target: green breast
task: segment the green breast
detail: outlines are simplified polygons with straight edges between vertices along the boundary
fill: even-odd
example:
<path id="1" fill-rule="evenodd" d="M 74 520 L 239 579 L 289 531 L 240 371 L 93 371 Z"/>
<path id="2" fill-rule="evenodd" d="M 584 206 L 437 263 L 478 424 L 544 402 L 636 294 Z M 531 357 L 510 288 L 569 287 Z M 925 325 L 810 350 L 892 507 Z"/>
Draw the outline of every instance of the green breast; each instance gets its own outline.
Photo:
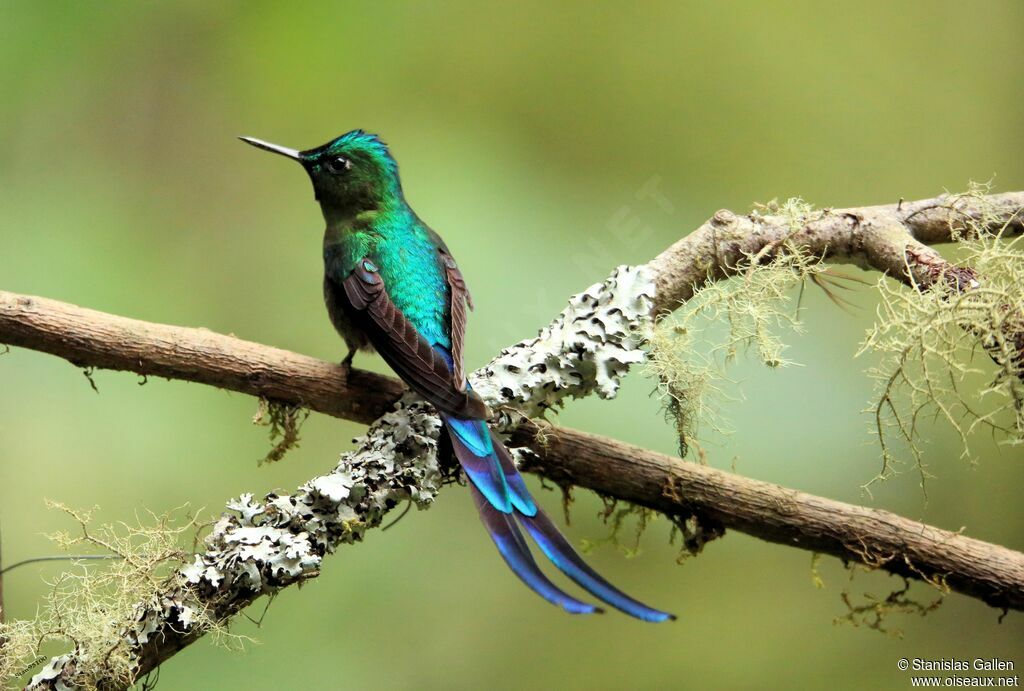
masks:
<path id="1" fill-rule="evenodd" d="M 362 214 L 344 227 L 327 228 L 324 247 L 325 269 L 330 277 L 339 283 L 349 275 L 360 259 L 367 257 L 376 264 L 391 299 L 430 344 L 451 348 L 447 314 L 448 286 L 438 260 L 438 245 L 432 233 L 406 208 L 392 211 Z"/>

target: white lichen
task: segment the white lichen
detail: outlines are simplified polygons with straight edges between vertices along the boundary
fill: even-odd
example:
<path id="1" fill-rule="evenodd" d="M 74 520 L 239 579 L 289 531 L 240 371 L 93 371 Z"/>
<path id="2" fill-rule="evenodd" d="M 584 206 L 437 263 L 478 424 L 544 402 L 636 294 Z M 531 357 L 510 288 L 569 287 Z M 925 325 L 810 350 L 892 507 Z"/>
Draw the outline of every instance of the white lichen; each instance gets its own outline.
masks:
<path id="1" fill-rule="evenodd" d="M 524 415 L 532 417 L 562 405 L 567 399 L 584 397 L 592 393 L 606 399 L 613 398 L 618 391 L 620 379 L 632 365 L 642 363 L 647 355 L 641 347 L 653 322 L 651 314 L 655 291 L 653 271 L 646 266 L 620 266 L 605 280 L 572 297 L 564 311 L 537 336 L 505 349 L 471 378 L 473 386 L 491 405 L 511 406 Z"/>

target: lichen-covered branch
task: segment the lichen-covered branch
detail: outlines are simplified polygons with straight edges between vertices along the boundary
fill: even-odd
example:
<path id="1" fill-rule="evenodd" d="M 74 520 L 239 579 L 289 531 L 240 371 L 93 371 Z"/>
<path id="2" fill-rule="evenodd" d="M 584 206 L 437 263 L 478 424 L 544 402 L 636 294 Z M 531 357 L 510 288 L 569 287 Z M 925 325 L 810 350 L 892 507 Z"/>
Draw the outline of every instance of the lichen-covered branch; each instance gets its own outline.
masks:
<path id="1" fill-rule="evenodd" d="M 746 260 L 770 261 L 776 248 L 787 242 L 833 260 L 857 262 L 914 283 L 938 254 L 918 242 L 955 238 L 954 229 L 944 238 L 940 227 L 975 212 L 968 199 L 941 198 L 910 204 L 819 212 L 803 217 L 752 214 L 741 218 L 725 211 L 642 267 L 621 267 L 606 280 L 573 298 L 565 311 L 537 337 L 507 349 L 473 376 L 474 386 L 500 414 L 499 423 L 538 454 L 526 462 L 531 469 L 667 513 L 675 519 L 697 518 L 712 538 L 723 525 L 772 541 L 803 547 L 946 586 L 1000 607 L 1024 609 L 1024 555 L 870 509 L 838 503 L 690 464 L 603 438 L 567 430 L 544 430 L 523 421 L 572 396 L 613 396 L 626 369 L 645 358 L 640 344 L 653 319 L 674 308 L 706 280 L 728 276 Z M 316 360 L 203 330 L 157 325 L 108 315 L 49 300 L 0 292 L 0 342 L 50 352 L 83 367 L 104 367 L 205 383 L 374 424 L 332 472 L 307 482 L 291 495 L 237 498 L 206 540 L 206 549 L 162 590 L 158 603 L 142 604 L 123 636 L 137 662 L 135 674 L 144 674 L 203 633 L 196 621 L 214 621 L 233 614 L 259 596 L 317 575 L 323 556 L 342 544 L 359 540 L 393 505 L 408 497 L 422 507 L 431 502 L 442 481 L 436 450 L 437 419 L 410 396 L 389 412 L 405 388 L 393 378 L 356 371 L 346 380 L 342 369 Z M 79 685 L 85 680 L 116 688 L 84 650 L 53 659 L 32 681 L 34 689 Z M 1024 193 L 986 197 L 985 223 L 999 216 L 1015 232 L 1021 229 L 1015 213 L 1024 202 Z"/>
<path id="2" fill-rule="evenodd" d="M 721 209 L 710 219 L 660 254 L 648 264 L 657 276 L 655 306 L 658 311 L 671 311 L 681 302 L 687 300 L 708 278 L 715 279 L 732 275 L 749 258 L 786 242 L 833 262 L 848 263 L 884 272 L 904 282 L 927 286 L 939 275 L 955 276 L 957 269 L 927 245 L 953 241 L 971 223 L 990 231 L 1006 226 L 1008 235 L 1024 233 L 1024 191 L 990 195 L 945 195 L 932 199 L 877 206 L 813 211 L 801 216 L 753 213 L 741 216 Z M 771 260 L 770 251 L 762 256 Z"/>
<path id="3" fill-rule="evenodd" d="M 973 298 L 956 304 L 975 306 L 973 317 L 955 316 L 959 324 L 998 366 L 1000 387 L 1017 416 L 1012 439 L 1024 437 L 1024 311 L 1019 288 L 1003 290 L 1004 300 L 997 299 L 996 291 L 987 292 L 990 277 L 970 266 L 953 264 L 927 244 L 968 240 L 977 243 L 1001 243 L 1005 247 L 1009 240 L 1024 233 L 1024 191 L 988 195 L 986 186 L 973 185 L 967 193 L 909 202 L 858 208 L 814 210 L 805 205 L 785 205 L 772 209 L 775 213 L 754 212 L 741 216 L 722 209 L 696 230 L 668 248 L 648 264 L 656 276 L 655 310 L 667 314 L 695 295 L 705 284 L 747 270 L 752 260 L 763 264 L 795 251 L 836 263 L 849 263 L 882 272 L 923 294 L 940 285 L 936 300 L 973 293 Z M 890 466 L 891 453 L 884 440 L 884 429 L 892 422 L 916 455 L 912 429 L 902 421 L 879 420 L 877 424 L 884 457 L 883 477 Z M 892 416 L 900 416 L 883 394 L 882 407 L 893 407 Z M 1013 259 L 1008 251 L 1000 258 L 1008 263 Z M 971 318 L 987 311 L 981 322 Z M 952 424 L 965 436 L 959 424 Z"/>
<path id="4" fill-rule="evenodd" d="M 317 575 L 322 557 L 343 544 L 360 540 L 367 529 L 378 526 L 386 512 L 407 498 L 422 508 L 431 502 L 441 486 L 442 475 L 437 459 L 437 437 L 441 425 L 431 408 L 410 395 L 393 410 L 382 415 L 357 442 L 357 450 L 343 455 L 334 471 L 309 481 L 289 496 L 271 495 L 257 502 L 250 494 L 229 502 L 228 510 L 205 540 L 205 550 L 171 580 L 155 600 L 141 603 L 120 637 L 135 663 L 133 675 L 143 675 L 206 631 L 201 623 L 222 621 L 261 596 Z M 620 267 L 607 279 L 572 298 L 567 308 L 537 337 L 507 349 L 473 377 L 475 389 L 492 405 L 515 406 L 520 415 L 535 414 L 568 398 L 596 393 L 611 398 L 630 364 L 644 360 L 640 335 L 651 320 L 652 280 L 648 268 Z M 31 680 L 30 688 L 94 686 L 122 687 L 125 672 L 99 663 L 86 651 L 79 650 L 54 659 Z M 221 349 L 230 339 L 205 332 L 198 335 L 203 343 L 216 342 L 219 361 L 230 363 L 232 387 L 250 386 L 249 370 Z M 38 317 L 38 310 L 54 304 L 14 298 L 4 302 L 21 310 L 35 310 L 33 324 L 53 324 L 51 319 Z M 307 370 L 320 368 L 319 364 L 291 356 L 286 360 Z M 162 359 L 161 372 L 181 371 Z M 58 306 L 61 314 L 82 315 L 68 306 Z M 357 408 L 334 403 L 336 410 L 346 413 Z M 206 372 L 203 377 L 224 380 L 225 376 Z M 92 333 L 111 334 L 114 329 L 98 328 Z M 163 327 L 154 325 L 144 333 L 159 333 Z M 82 339 L 71 341 L 80 355 Z"/>

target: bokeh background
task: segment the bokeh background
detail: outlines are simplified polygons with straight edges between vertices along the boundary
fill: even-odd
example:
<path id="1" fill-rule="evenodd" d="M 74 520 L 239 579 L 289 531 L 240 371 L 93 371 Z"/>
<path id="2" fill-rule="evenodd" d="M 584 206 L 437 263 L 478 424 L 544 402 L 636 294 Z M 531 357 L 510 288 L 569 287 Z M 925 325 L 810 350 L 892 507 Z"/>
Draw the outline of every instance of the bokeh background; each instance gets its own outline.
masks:
<path id="1" fill-rule="evenodd" d="M 743 212 L 754 202 L 800 196 L 823 207 L 914 199 L 994 177 L 999 190 L 1024 188 L 1023 3 L 1017 2 L 712 3 L 520 3 L 499 8 L 464 4 L 17 2 L 0 3 L 0 287 L 144 319 L 204 327 L 328 359 L 343 355 L 320 302 L 320 215 L 301 171 L 234 140 L 244 133 L 304 149 L 357 126 L 380 133 L 397 154 L 410 200 L 457 254 L 478 303 L 469 326 L 468 362 L 478 367 L 503 345 L 533 334 L 568 298 L 619 263 L 645 261 L 723 206 Z M 823 590 L 812 585 L 811 555 L 732 533 L 679 566 L 665 520 L 649 528 L 633 560 L 609 545 L 590 557 L 598 568 L 636 596 L 681 614 L 675 624 L 649 627 L 613 613 L 599 619 L 568 618 L 532 595 L 505 569 L 479 526 L 466 490 L 453 487 L 433 507 L 327 560 L 321 579 L 280 595 L 258 629 L 242 618 L 234 628 L 259 640 L 239 654 L 196 644 L 163 667 L 160 688 L 895 688 L 910 686 L 898 657 L 1004 657 L 1024 665 L 1023 620 L 954 594 L 929 617 L 895 616 L 886 623 L 904 638 L 832 622 L 846 612 L 840 593 L 885 595 L 899 583 L 880 575 L 850 577 L 833 559 L 822 561 Z M 43 534 L 69 525 L 42 500 L 101 507 L 97 517 L 110 521 L 184 505 L 208 516 L 241 491 L 286 490 L 333 465 L 360 427 L 317 415 L 307 421 L 300 446 L 279 465 L 256 467 L 268 446 L 265 429 L 249 424 L 255 400 L 201 386 L 99 371 L 96 394 L 77 368 L 49 356 L 16 349 L 0 357 L 0 514 L 7 562 L 54 551 Z M 935 478 L 926 502 L 914 474 L 906 472 L 865 496 L 860 487 L 880 468 L 863 413 L 872 389 L 854 352 L 873 316 L 872 289 L 859 289 L 851 315 L 810 294 L 804 336 L 792 338 L 790 356 L 804 366 L 779 372 L 742 364 L 734 372 L 745 397 L 724 407 L 736 433 L 708 446 L 710 464 L 806 491 L 883 508 L 1018 549 L 1024 548 L 1022 452 L 981 445 L 982 464 L 969 469 L 947 430 L 931 428 L 927 459 Z M 637 374 L 615 401 L 571 404 L 559 421 L 666 452 L 675 448 L 650 380 Z M 9 617 L 30 617 L 59 565 L 22 568 L 5 579 Z M 596 540 L 606 534 L 596 499 L 580 491 L 572 511 L 571 538 Z M 637 190 L 656 176 L 673 210 L 637 198 Z M 650 231 L 619 232 L 625 214 Z M 558 493 L 540 492 L 544 504 L 558 515 Z M 359 363 L 383 371 L 374 357 Z"/>

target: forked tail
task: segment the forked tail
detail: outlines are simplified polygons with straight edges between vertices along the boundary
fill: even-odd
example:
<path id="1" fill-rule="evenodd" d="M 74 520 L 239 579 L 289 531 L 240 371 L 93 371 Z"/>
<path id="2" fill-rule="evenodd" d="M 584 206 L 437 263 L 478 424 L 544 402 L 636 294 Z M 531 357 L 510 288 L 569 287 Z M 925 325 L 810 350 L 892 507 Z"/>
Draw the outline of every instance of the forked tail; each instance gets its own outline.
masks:
<path id="1" fill-rule="evenodd" d="M 600 608 L 578 600 L 565 593 L 552 583 L 539 568 L 519 527 L 523 526 L 551 562 L 586 591 L 609 605 L 644 621 L 657 622 L 675 619 L 674 615 L 651 608 L 633 599 L 610 584 L 586 563 L 543 511 L 536 505 L 506 448 L 490 431 L 485 422 L 443 415 L 455 454 L 470 480 L 470 488 L 483 523 L 506 563 L 523 582 L 545 599 L 571 613 L 589 613 L 602 612 Z"/>

